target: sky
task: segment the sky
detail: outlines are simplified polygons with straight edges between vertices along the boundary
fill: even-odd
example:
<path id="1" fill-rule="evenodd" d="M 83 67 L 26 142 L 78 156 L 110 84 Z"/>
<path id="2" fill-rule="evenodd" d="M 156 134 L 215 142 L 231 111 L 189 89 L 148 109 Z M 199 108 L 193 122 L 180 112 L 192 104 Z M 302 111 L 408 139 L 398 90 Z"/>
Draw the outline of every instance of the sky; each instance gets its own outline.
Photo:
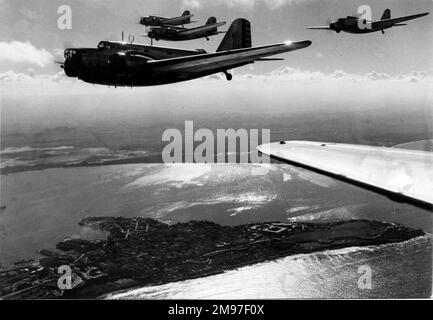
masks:
<path id="1" fill-rule="evenodd" d="M 313 45 L 306 49 L 284 54 L 285 62 L 268 62 L 242 68 L 240 72 L 258 74 L 269 73 L 284 64 L 296 69 L 331 74 L 339 70 L 348 73 L 359 73 L 363 74 L 371 72 L 384 73 L 395 76 L 416 71 L 433 74 L 433 14 L 423 18 L 409 22 L 409 26 L 390 29 L 384 36 L 380 33 L 357 35 L 316 30 L 305 30 L 306 25 L 326 25 L 330 20 L 354 14 L 360 5 L 370 5 L 373 11 L 373 18 L 380 18 L 384 9 L 391 8 L 393 17 L 424 12 L 433 12 L 433 2 L 429 0 L 361 0 L 160 0 L 0 0 L 0 74 L 7 72 L 30 74 L 55 74 L 60 70 L 52 61 L 57 60 L 63 61 L 62 52 L 65 47 L 95 47 L 100 40 L 120 40 L 122 29 L 126 35 L 133 34 L 137 43 L 149 43 L 149 39 L 140 37 L 145 31 L 144 27 L 138 24 L 139 16 L 158 15 L 170 17 L 179 15 L 186 9 L 191 10 L 197 23 L 204 23 L 211 15 L 229 23 L 239 17 L 248 18 L 252 24 L 253 45 L 262 45 L 290 40 L 313 40 Z M 159 41 L 157 45 L 196 49 L 203 48 L 209 51 L 215 50 L 224 35 L 214 36 L 209 43 L 204 39 L 178 43 Z M 60 16 L 57 12 L 60 5 L 69 5 L 72 10 L 72 30 L 60 30 L 56 24 Z"/>

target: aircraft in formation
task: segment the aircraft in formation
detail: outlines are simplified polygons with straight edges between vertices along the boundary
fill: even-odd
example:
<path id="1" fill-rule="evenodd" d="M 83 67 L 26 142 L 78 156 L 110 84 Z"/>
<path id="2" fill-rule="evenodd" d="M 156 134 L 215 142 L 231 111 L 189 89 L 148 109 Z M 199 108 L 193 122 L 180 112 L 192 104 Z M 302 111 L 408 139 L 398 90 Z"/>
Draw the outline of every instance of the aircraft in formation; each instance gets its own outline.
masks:
<path id="1" fill-rule="evenodd" d="M 284 60 L 280 58 L 268 58 L 275 55 L 305 48 L 311 45 L 311 41 L 288 42 L 255 47 L 251 46 L 251 26 L 249 21 L 244 19 L 236 19 L 231 25 L 220 45 L 215 52 L 207 52 L 202 49 L 192 50 L 153 46 L 153 40 L 164 40 L 179 41 L 203 38 L 219 34 L 218 27 L 226 23 L 217 21 L 216 17 L 211 17 L 204 26 L 186 29 L 183 25 L 192 23 L 191 19 L 192 15 L 187 9 L 181 17 L 167 18 L 152 16 L 140 18 L 140 24 L 151 28 L 148 34 L 152 41 L 151 45 L 140 45 L 131 43 L 110 41 L 101 41 L 97 48 L 69 48 L 65 50 L 65 61 L 60 63 L 68 77 L 75 77 L 88 83 L 115 86 L 147 86 L 173 83 L 195 79 L 222 72 L 228 80 L 233 80 L 229 70 L 260 61 Z M 403 22 L 424 16 L 430 13 L 424 13 L 391 19 L 391 10 L 386 9 L 380 21 L 362 21 L 356 17 L 341 18 L 325 27 L 309 27 L 309 29 L 329 29 L 337 32 L 364 33 L 380 31 L 396 26 L 403 26 Z M 367 27 L 364 29 L 360 28 L 361 24 Z"/>
<path id="2" fill-rule="evenodd" d="M 148 27 L 163 26 L 176 26 L 188 24 L 195 22 L 190 19 L 194 16 L 189 12 L 191 11 L 186 10 L 182 15 L 182 16 L 171 18 L 167 18 L 155 16 L 141 17 L 140 21 L 140 25 L 141 24 Z"/>
<path id="3" fill-rule="evenodd" d="M 311 45 L 311 41 L 287 42 L 256 47 L 252 47 L 250 21 L 243 19 L 235 19 L 215 53 L 209 53 L 201 49 L 191 50 L 135 44 L 123 42 L 101 41 L 97 48 L 70 48 L 65 50 L 65 60 L 61 65 L 67 76 L 78 78 L 88 83 L 117 86 L 148 86 L 172 83 L 190 80 L 222 72 L 229 81 L 232 77 L 229 70 L 260 61 L 283 60 L 279 58 L 268 58 L 275 55 L 305 48 Z M 303 141 L 283 141 L 260 146 L 259 151 L 274 158 L 315 171 L 385 195 L 397 201 L 405 201 L 430 210 L 433 208 L 433 199 L 431 191 L 433 187 L 433 155 L 431 151 L 401 150 L 403 149 Z M 214 18 L 209 19 L 206 26 L 191 29 L 181 28 L 176 26 L 192 23 L 190 11 L 185 11 L 181 17 L 171 18 L 153 17 L 141 18 L 140 23 L 146 26 L 156 27 L 148 36 L 154 39 L 183 40 L 194 35 L 198 38 L 208 32 L 215 34 L 219 25 Z M 405 21 L 419 18 L 429 13 L 424 13 L 391 19 L 391 11 L 386 9 L 380 21 L 362 21 L 356 17 L 341 18 L 325 27 L 309 27 L 309 29 L 325 29 L 337 32 L 360 33 L 381 32 L 394 26 L 403 26 Z M 359 24 L 368 25 L 365 29 L 360 28 Z"/>
<path id="4" fill-rule="evenodd" d="M 176 26 L 163 25 L 161 26 L 151 28 L 147 35 L 151 40 L 181 41 L 197 39 L 202 38 L 206 38 L 209 42 L 209 37 L 220 34 L 221 33 L 226 33 L 218 31 L 218 27 L 222 26 L 226 24 L 226 22 L 217 22 L 217 19 L 214 17 L 210 17 L 204 26 L 201 26 L 193 28 L 188 28 Z"/>
<path id="5" fill-rule="evenodd" d="M 209 53 L 202 49 L 190 50 L 135 44 L 123 42 L 101 41 L 97 48 L 69 48 L 65 50 L 65 60 L 61 65 L 68 77 L 75 77 L 88 83 L 115 86 L 146 86 L 166 84 L 190 80 L 218 73 L 224 73 L 229 82 L 232 78 L 229 70 L 250 64 L 259 61 L 281 60 L 281 58 L 267 58 L 275 55 L 305 48 L 311 45 L 311 41 L 287 42 L 262 46 L 252 47 L 250 22 L 245 19 L 236 19 L 230 26 L 216 52 Z"/>
<path id="6" fill-rule="evenodd" d="M 391 9 L 386 9 L 383 14 L 380 20 L 374 21 L 370 21 L 353 16 L 348 16 L 345 18 L 340 18 L 336 21 L 331 23 L 327 26 L 307 27 L 307 29 L 326 30 L 331 30 L 340 33 L 341 31 L 356 34 L 360 34 L 376 32 L 381 31 L 384 35 L 385 31 L 383 30 L 398 26 L 407 26 L 403 22 L 419 18 L 427 15 L 430 13 L 424 13 L 412 15 L 396 18 L 391 18 Z"/>

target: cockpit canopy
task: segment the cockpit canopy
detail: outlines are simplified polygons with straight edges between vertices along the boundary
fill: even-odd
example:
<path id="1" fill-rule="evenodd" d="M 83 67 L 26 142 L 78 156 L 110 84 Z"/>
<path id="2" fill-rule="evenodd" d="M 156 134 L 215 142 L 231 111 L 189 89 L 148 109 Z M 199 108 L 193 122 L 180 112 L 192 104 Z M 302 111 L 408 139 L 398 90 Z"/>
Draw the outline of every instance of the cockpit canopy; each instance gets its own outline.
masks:
<path id="1" fill-rule="evenodd" d="M 98 49 L 111 50 L 124 50 L 129 49 L 130 45 L 130 43 L 124 42 L 105 41 L 104 41 L 100 41 L 97 47 Z"/>
<path id="2" fill-rule="evenodd" d="M 121 43 L 112 42 L 108 41 L 102 41 L 97 45 L 98 49 L 112 50 L 113 49 L 123 49 L 123 44 Z"/>
<path id="3" fill-rule="evenodd" d="M 66 49 L 64 52 L 64 57 L 67 59 L 71 59 L 74 54 L 76 53 L 76 50 L 74 49 Z"/>

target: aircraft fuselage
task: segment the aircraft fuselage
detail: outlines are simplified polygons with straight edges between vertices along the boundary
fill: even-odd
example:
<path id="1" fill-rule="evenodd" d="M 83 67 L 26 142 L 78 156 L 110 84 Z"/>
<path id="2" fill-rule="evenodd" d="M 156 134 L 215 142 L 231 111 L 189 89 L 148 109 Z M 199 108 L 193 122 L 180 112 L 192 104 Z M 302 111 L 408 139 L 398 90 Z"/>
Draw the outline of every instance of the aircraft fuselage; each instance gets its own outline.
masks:
<path id="1" fill-rule="evenodd" d="M 97 48 L 65 49 L 65 62 L 63 66 L 65 73 L 68 77 L 74 77 L 88 83 L 113 86 L 124 86 L 128 87 L 149 86 L 167 84 L 191 80 L 213 74 L 227 71 L 227 68 L 221 68 L 217 66 L 211 70 L 198 70 L 195 72 L 178 72 L 174 70 L 160 71 L 156 72 L 148 64 L 149 61 L 156 60 L 198 55 L 207 53 L 203 50 L 188 50 L 151 46 L 112 42 L 101 42 Z M 244 66 L 246 63 L 241 63 L 232 67 Z"/>
<path id="2" fill-rule="evenodd" d="M 192 40 L 207 37 L 213 36 L 218 34 L 218 30 L 199 31 L 191 33 L 186 34 L 172 30 L 153 29 L 153 30 L 148 33 L 148 36 L 153 39 L 158 40 L 177 41 L 181 41 Z"/>
<path id="3" fill-rule="evenodd" d="M 189 24 L 192 16 L 188 16 L 171 19 L 160 17 L 150 16 L 152 17 L 142 17 L 140 20 L 140 24 L 144 25 L 145 26 L 165 26 L 163 25 L 171 26 L 175 26 Z"/>
<path id="4" fill-rule="evenodd" d="M 349 17 L 347 18 L 340 19 L 336 22 L 330 24 L 330 29 L 338 33 L 342 31 L 347 33 L 356 34 L 363 34 L 375 32 L 382 31 L 386 29 L 392 28 L 392 26 L 387 26 L 375 27 L 373 22 L 361 21 L 357 18 L 353 17 Z"/>

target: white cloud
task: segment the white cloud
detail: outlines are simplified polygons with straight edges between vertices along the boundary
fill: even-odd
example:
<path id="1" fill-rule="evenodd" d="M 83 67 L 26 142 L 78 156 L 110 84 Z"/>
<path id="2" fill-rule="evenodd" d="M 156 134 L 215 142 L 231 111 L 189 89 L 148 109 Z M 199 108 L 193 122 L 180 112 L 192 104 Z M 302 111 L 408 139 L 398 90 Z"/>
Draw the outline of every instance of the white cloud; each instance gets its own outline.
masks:
<path id="1" fill-rule="evenodd" d="M 318 71 L 303 70 L 289 67 L 287 66 L 283 66 L 271 72 L 264 75 L 250 75 L 252 74 L 239 75 L 235 78 L 252 79 L 261 79 L 267 81 L 273 80 L 278 81 L 305 81 L 309 80 L 314 81 L 349 81 L 353 82 L 364 81 L 376 81 L 381 80 L 396 81 L 417 82 L 424 81 L 433 82 L 433 76 L 421 71 L 416 71 L 406 74 L 402 74 L 394 76 L 384 73 L 373 71 L 363 74 L 359 73 L 353 74 L 340 70 L 336 70 L 332 73 L 325 73 Z"/>
<path id="2" fill-rule="evenodd" d="M 254 74 L 244 74 L 236 73 L 233 82 L 240 82 L 246 81 L 255 82 L 278 82 L 283 83 L 286 81 L 313 81 L 318 82 L 323 81 L 327 82 L 331 81 L 354 82 L 392 81 L 418 83 L 419 82 L 433 83 L 433 76 L 421 71 L 414 71 L 407 74 L 402 74 L 394 76 L 384 73 L 373 71 L 363 74 L 358 73 L 356 74 L 347 73 L 341 70 L 337 70 L 331 73 L 325 73 L 318 71 L 302 70 L 285 66 L 283 66 L 269 73 L 260 75 Z M 61 71 L 55 74 L 41 74 L 33 75 L 32 68 L 28 68 L 28 73 L 18 73 L 11 71 L 0 73 L 0 84 L 45 84 L 68 83 L 85 84 L 75 78 L 69 78 Z M 226 81 L 224 74 L 215 74 L 204 78 L 204 80 L 211 81 Z"/>
<path id="3" fill-rule="evenodd" d="M 21 64 L 27 64 L 36 65 L 42 68 L 46 66 L 54 60 L 53 54 L 44 49 L 39 49 L 34 46 L 29 42 L 12 41 L 10 42 L 0 42 L 0 63 Z"/>
<path id="4" fill-rule="evenodd" d="M 8 71 L 0 74 L 0 84 L 34 84 L 65 83 L 74 82 L 75 79 L 69 78 L 65 75 L 63 71 L 57 73 L 52 75 L 46 74 L 33 75 L 25 73 L 17 73 L 13 71 Z"/>

